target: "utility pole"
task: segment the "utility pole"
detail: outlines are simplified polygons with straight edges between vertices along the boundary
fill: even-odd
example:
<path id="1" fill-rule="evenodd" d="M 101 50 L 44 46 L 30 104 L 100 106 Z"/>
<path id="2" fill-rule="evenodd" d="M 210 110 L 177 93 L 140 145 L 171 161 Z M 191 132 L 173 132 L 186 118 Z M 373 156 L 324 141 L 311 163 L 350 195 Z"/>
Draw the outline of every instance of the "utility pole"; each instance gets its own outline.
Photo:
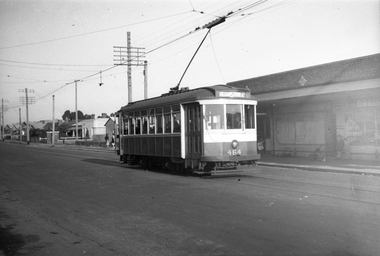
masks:
<path id="1" fill-rule="evenodd" d="M 4 99 L 2 99 L 1 112 L 1 123 L 0 136 L 0 140 L 2 140 L 3 142 L 4 138 L 3 135 L 4 137 Z"/>
<path id="2" fill-rule="evenodd" d="M 21 115 L 21 108 L 19 108 L 19 137 L 20 143 L 22 140 L 22 130 Z"/>
<path id="3" fill-rule="evenodd" d="M 148 87 L 147 89 L 148 81 L 148 61 L 145 60 L 144 63 L 144 99 L 147 99 L 148 97 Z"/>
<path id="4" fill-rule="evenodd" d="M 2 99 L 1 112 L 1 116 L 0 114 L 1 119 L 1 123 L 0 136 L 0 140 L 4 141 L 4 134 L 5 136 L 4 131 L 4 112 L 5 112 L 7 107 L 5 105 L 4 107 L 4 102 L 8 102 L 3 100 L 5 99 Z"/>
<path id="5" fill-rule="evenodd" d="M 127 47 L 123 46 L 114 46 L 114 57 L 115 65 L 127 66 L 127 70 L 128 90 L 128 103 L 132 102 L 132 76 L 131 67 L 134 66 L 143 66 L 144 64 L 145 63 L 141 63 L 140 58 L 143 58 L 145 54 L 146 53 L 142 51 L 146 49 L 145 48 L 137 47 L 132 47 L 131 44 L 131 37 L 130 32 L 127 32 Z"/>
<path id="6" fill-rule="evenodd" d="M 28 92 L 33 93 L 34 93 L 34 91 L 33 89 L 29 89 L 25 88 L 26 89 L 20 89 L 19 92 L 25 92 L 26 97 L 20 97 L 20 99 L 21 103 L 26 105 L 26 112 L 27 130 L 27 145 L 31 144 L 30 143 L 30 139 L 29 128 L 30 130 L 29 123 L 29 114 L 28 105 L 30 104 L 34 104 L 35 102 L 35 98 L 33 97 L 28 97 Z"/>
<path id="7" fill-rule="evenodd" d="M 52 99 L 53 103 L 52 106 L 53 104 L 52 109 L 53 107 L 52 112 L 52 147 L 54 147 L 55 133 L 55 108 L 54 110 L 55 106 L 55 97 L 53 94 Z"/>
<path id="8" fill-rule="evenodd" d="M 74 81 L 75 83 L 75 109 L 76 125 L 76 143 L 78 140 L 78 119 L 77 104 L 77 82 L 80 80 L 76 80 Z"/>

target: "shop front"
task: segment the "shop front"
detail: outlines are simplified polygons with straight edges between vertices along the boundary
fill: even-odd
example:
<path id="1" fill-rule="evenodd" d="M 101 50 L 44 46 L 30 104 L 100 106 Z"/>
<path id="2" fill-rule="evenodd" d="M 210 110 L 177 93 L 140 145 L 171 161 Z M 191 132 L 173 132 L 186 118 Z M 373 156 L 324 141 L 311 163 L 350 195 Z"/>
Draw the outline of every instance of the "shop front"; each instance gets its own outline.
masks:
<path id="1" fill-rule="evenodd" d="M 262 153 L 267 153 L 278 156 L 289 156 L 294 155 L 307 157 L 317 150 L 329 157 L 336 157 L 339 139 L 346 140 L 348 157 L 352 159 L 371 160 L 379 160 L 380 142 L 380 54 L 374 55 L 295 70 L 229 83 L 233 86 L 250 88 L 252 93 L 258 100 L 257 112 L 258 132 L 258 139 L 263 145 Z"/>

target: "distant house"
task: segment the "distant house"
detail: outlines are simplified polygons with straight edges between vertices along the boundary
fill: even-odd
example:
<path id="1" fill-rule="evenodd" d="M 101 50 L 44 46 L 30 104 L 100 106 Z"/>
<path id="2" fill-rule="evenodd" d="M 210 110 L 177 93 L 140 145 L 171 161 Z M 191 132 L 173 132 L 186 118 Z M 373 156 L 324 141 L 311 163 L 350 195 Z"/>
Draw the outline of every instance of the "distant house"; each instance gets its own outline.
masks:
<path id="1" fill-rule="evenodd" d="M 96 119 L 86 119 L 79 121 L 77 122 L 79 123 L 72 122 L 70 126 L 66 129 L 66 133 L 64 137 L 69 138 L 76 138 L 76 132 L 78 129 L 78 139 L 87 139 L 95 141 L 104 141 L 104 138 L 106 133 L 106 129 L 105 125 L 109 118 L 98 118 Z M 61 127 L 66 124 L 63 124 L 59 127 Z"/>
<path id="2" fill-rule="evenodd" d="M 115 132 L 115 128 L 117 131 L 117 125 L 113 119 L 111 118 L 109 118 L 107 122 L 105 124 L 106 130 L 106 134 L 108 134 L 108 137 L 111 138 L 113 133 L 116 134 Z"/>

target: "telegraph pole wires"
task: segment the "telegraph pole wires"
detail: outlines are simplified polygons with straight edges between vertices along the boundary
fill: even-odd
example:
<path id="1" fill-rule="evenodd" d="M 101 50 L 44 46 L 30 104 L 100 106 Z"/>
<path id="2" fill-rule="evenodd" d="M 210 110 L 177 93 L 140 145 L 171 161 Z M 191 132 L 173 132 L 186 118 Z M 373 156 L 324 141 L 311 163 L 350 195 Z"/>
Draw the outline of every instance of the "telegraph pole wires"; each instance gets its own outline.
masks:
<path id="1" fill-rule="evenodd" d="M 145 48 L 139 47 L 132 47 L 131 44 L 131 37 L 130 32 L 127 32 L 127 46 L 114 46 L 114 56 L 115 66 L 127 66 L 128 93 L 128 103 L 132 102 L 132 76 L 131 67 L 134 66 L 145 66 L 145 63 L 140 62 L 140 58 L 144 57 L 145 53 L 145 51 L 144 53 Z"/>

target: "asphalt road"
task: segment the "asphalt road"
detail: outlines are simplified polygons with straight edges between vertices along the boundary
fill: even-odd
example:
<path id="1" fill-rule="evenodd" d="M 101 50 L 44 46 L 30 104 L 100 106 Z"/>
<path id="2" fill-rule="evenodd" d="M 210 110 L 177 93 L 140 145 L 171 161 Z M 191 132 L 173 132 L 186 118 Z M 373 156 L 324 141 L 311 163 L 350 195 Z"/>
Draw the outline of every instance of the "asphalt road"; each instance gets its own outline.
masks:
<path id="1" fill-rule="evenodd" d="M 380 250 L 380 177 L 328 173 L 308 172 L 297 170 L 263 167 L 248 169 L 238 175 L 209 178 L 175 176 L 157 171 L 148 171 L 119 164 L 117 156 L 111 153 L 4 143 L 0 143 L 0 255 L 300 255 L 377 255 Z"/>

